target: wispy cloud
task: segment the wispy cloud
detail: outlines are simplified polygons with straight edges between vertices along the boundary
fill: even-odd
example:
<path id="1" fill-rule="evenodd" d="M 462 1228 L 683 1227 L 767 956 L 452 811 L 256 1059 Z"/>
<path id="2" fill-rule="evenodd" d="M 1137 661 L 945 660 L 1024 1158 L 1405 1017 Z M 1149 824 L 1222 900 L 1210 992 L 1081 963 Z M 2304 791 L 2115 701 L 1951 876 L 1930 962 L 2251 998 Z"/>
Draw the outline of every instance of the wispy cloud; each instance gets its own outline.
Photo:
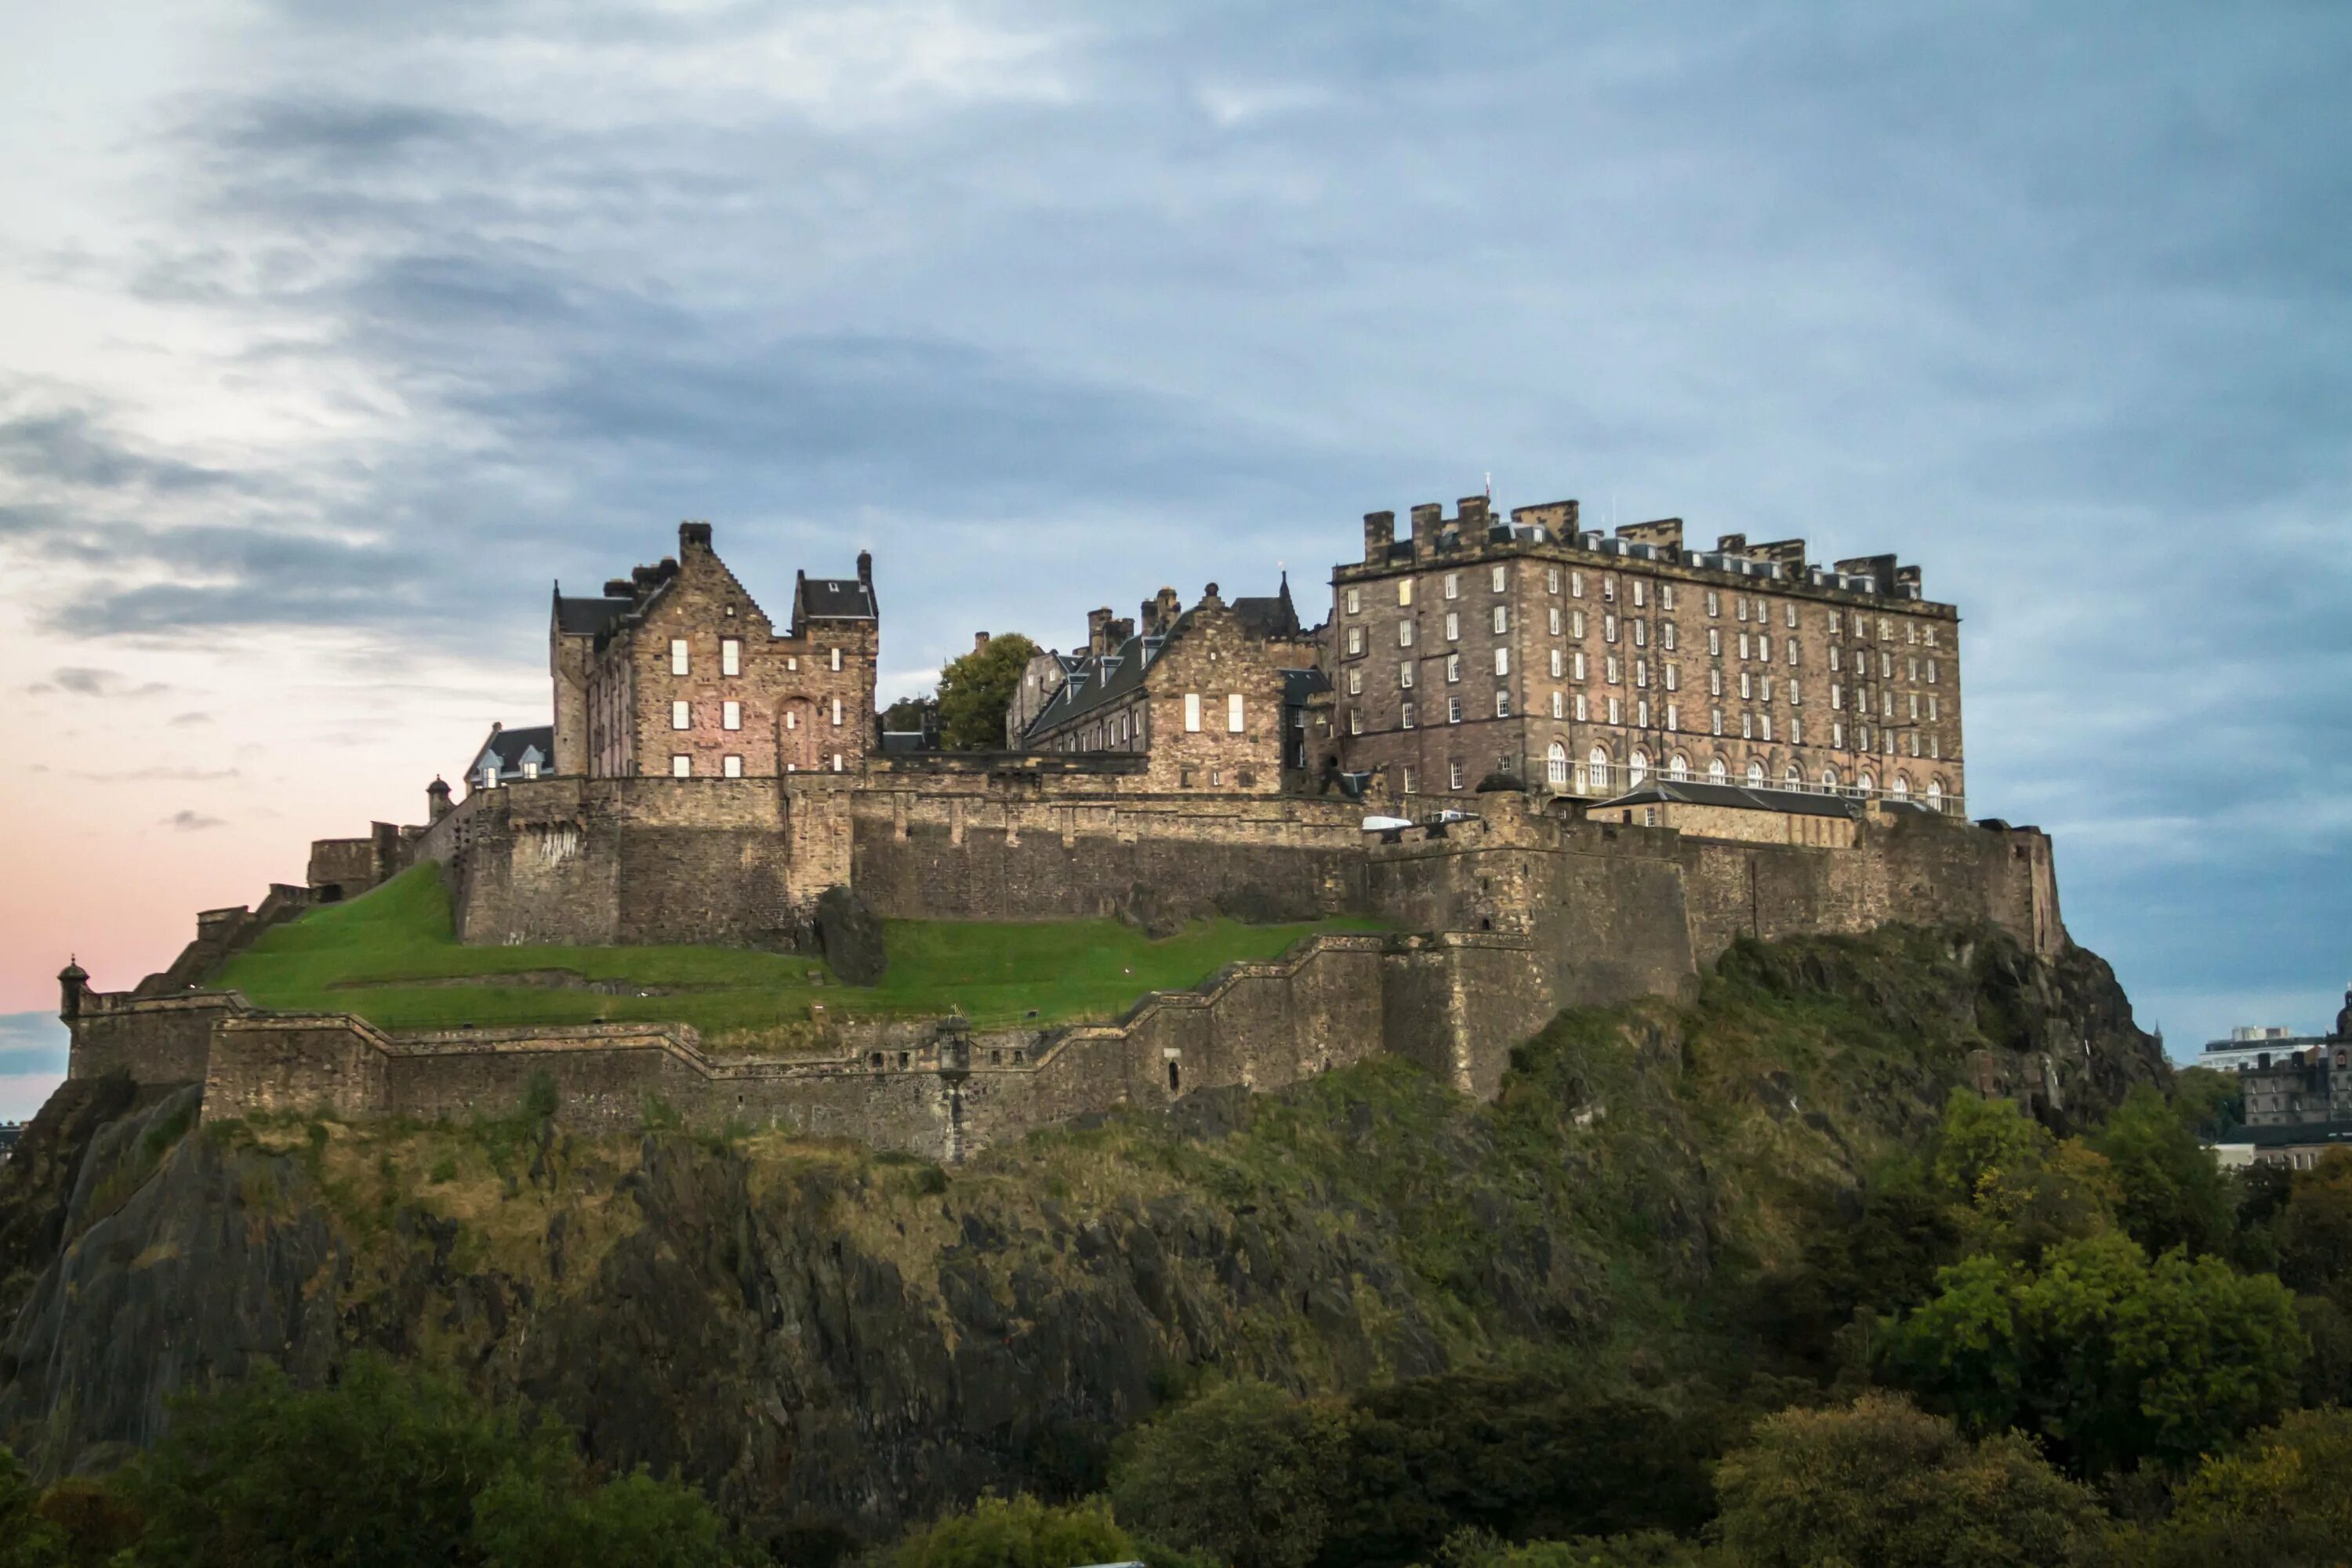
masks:
<path id="1" fill-rule="evenodd" d="M 198 831 L 222 826 L 224 819 L 200 813 L 192 809 L 183 808 L 165 819 L 163 825 L 183 832 Z"/>

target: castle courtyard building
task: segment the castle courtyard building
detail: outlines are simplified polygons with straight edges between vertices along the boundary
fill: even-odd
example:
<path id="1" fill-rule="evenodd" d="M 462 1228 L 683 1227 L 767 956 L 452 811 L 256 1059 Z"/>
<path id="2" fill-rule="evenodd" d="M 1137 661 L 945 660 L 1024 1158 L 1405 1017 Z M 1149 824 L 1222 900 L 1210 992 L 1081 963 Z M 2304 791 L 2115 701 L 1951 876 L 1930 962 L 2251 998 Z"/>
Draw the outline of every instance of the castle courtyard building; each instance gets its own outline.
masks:
<path id="1" fill-rule="evenodd" d="M 1886 555 L 1812 564 L 1801 539 L 1750 545 L 1742 534 L 1721 537 L 1711 551 L 1685 547 L 1679 518 L 1630 525 L 1610 534 L 1580 529 L 1574 500 L 1518 509 L 1505 521 L 1475 496 L 1448 519 L 1438 505 L 1415 507 L 1404 539 L 1389 511 L 1366 516 L 1363 559 L 1335 569 L 1328 660 L 1343 766 L 1382 775 L 1396 796 L 1464 794 L 1496 773 L 1555 793 L 1600 801 L 1654 779 L 1899 799 L 1958 815 L 1965 799 L 1957 611 L 1922 597 L 1919 570 Z"/>
<path id="2" fill-rule="evenodd" d="M 767 777 L 798 772 L 856 772 L 875 744 L 878 620 L 870 555 L 861 552 L 854 579 L 822 579 L 796 574 L 789 626 L 782 633 L 714 551 L 709 523 L 690 521 L 680 525 L 678 555 L 607 583 L 600 598 L 570 598 L 556 591 L 551 622 L 551 673 L 554 683 L 553 773 L 593 776 Z"/>

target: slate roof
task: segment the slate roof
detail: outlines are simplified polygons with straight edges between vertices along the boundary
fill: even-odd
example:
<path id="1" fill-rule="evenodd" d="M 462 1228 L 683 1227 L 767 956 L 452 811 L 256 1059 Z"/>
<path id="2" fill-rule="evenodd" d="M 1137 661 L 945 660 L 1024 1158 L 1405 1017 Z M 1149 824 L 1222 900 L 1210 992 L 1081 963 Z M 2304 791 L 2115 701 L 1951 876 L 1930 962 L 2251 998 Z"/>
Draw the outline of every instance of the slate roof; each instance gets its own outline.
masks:
<path id="1" fill-rule="evenodd" d="M 796 579 L 793 624 L 796 626 L 808 619 L 874 620 L 877 616 L 873 596 L 867 584 L 856 578 L 844 579 L 810 578 L 803 574 Z"/>
<path id="2" fill-rule="evenodd" d="M 558 593 L 555 598 L 555 618 L 559 632 L 567 635 L 599 635 L 606 632 L 633 607 L 634 600 L 602 597 L 567 598 Z"/>
<path id="3" fill-rule="evenodd" d="M 1302 627 L 1288 588 L 1286 571 L 1276 595 L 1236 598 L 1230 605 L 1232 612 L 1248 635 L 1261 638 L 1297 639 L 1302 634 Z"/>
<path id="4" fill-rule="evenodd" d="M 1594 810 L 1657 804 L 1682 804 L 1819 816 L 1855 816 L 1859 803 L 1847 797 L 1771 787 L 1654 779 L 1631 792 L 1596 805 Z"/>
<path id="5" fill-rule="evenodd" d="M 1129 637 L 1116 652 L 1101 658 L 1082 658 L 1034 719 L 1024 735 L 1039 735 L 1092 710 L 1124 698 L 1140 689 L 1145 669 L 1157 656 L 1166 637 L 1139 636 Z"/>
<path id="6" fill-rule="evenodd" d="M 552 769 L 552 725 L 515 728 L 494 728 L 467 770 L 467 777 L 478 784 L 485 762 L 493 757 L 498 761 L 501 778 L 520 777 L 527 753 L 536 752 L 536 760 L 543 772 Z"/>
<path id="7" fill-rule="evenodd" d="M 1284 669 L 1286 707 L 1303 707 L 1312 696 L 1332 690 L 1332 685 L 1327 674 L 1318 668 Z"/>
<path id="8" fill-rule="evenodd" d="M 2221 1144 L 2251 1144 L 2258 1148 L 2324 1144 L 2352 1146 L 2352 1121 L 2333 1121 L 2254 1127 L 2235 1128 L 2216 1142 Z"/>

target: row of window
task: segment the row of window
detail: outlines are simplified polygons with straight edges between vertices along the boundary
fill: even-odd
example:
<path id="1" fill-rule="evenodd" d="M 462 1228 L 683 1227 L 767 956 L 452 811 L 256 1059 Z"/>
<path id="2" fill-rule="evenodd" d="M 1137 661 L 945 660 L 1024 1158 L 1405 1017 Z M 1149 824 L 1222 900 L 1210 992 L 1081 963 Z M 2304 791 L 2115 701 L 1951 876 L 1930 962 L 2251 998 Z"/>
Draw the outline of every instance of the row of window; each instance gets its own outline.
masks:
<path id="1" fill-rule="evenodd" d="M 742 727 L 742 704 L 736 700 L 724 700 L 720 704 L 720 727 L 726 731 L 740 731 Z M 671 705 L 671 723 L 674 731 L 688 731 L 693 726 L 692 705 L 688 700 L 674 700 Z M 845 710 L 842 699 L 835 697 L 831 700 L 830 718 L 832 727 L 841 727 L 845 721 Z M 796 710 L 787 708 L 783 717 L 784 728 L 796 731 L 799 714 Z"/>
<path id="2" fill-rule="evenodd" d="M 1184 695 L 1184 728 L 1189 732 L 1202 731 L 1204 708 L 1202 693 L 1189 692 Z M 1244 700 L 1242 693 L 1229 693 L 1226 697 L 1226 731 L 1238 734 L 1245 729 Z"/>
<path id="3" fill-rule="evenodd" d="M 1636 699 L 1629 707 L 1612 694 L 1605 698 L 1600 710 L 1607 724 L 1622 727 L 1630 710 L 1633 728 L 1679 732 L 1683 728 L 1679 705 L 1672 702 L 1654 708 L 1647 698 Z M 1904 731 L 1864 725 L 1856 728 L 1857 750 L 1871 752 L 1883 743 L 1885 753 L 1940 760 L 1940 736 L 1928 733 L 1924 743 L 1916 729 Z M 1591 722 L 1594 710 L 1587 693 L 1550 693 L 1550 717 L 1557 720 Z M 1742 711 L 1735 715 L 1740 738 L 1771 742 L 1776 739 L 1776 723 L 1772 713 Z M 1790 716 L 1779 729 L 1780 738 L 1792 746 L 1805 745 L 1803 719 Z M 1449 694 L 1445 700 L 1445 722 L 1461 724 L 1469 714 L 1462 697 Z M 1492 696 L 1493 718 L 1508 719 L 1514 714 L 1510 691 L 1498 689 Z M 1407 731 L 1419 726 L 1418 703 L 1407 699 L 1401 703 L 1399 727 Z M 1725 711 L 1719 707 L 1708 710 L 1707 732 L 1720 737 L 1730 733 Z M 1835 750 L 1847 750 L 1847 726 L 1842 721 L 1832 721 L 1830 746 Z M 1362 709 L 1349 708 L 1347 718 L 1348 734 L 1363 734 Z"/>
<path id="4" fill-rule="evenodd" d="M 721 676 L 739 676 L 741 672 L 741 643 L 740 638 L 727 637 L 719 641 Z M 669 642 L 670 673 L 675 676 L 685 676 L 690 673 L 691 659 L 689 639 L 673 637 Z M 837 647 L 828 650 L 830 669 L 837 671 L 844 669 L 844 652 Z M 797 656 L 787 656 L 786 666 L 788 670 L 796 671 L 798 667 Z"/>
<path id="5" fill-rule="evenodd" d="M 1856 639 L 1869 637 L 1874 621 L 1879 641 L 1894 640 L 1894 622 L 1889 616 L 1868 616 L 1859 611 L 1841 612 L 1833 606 L 1824 611 L 1828 631 L 1834 637 L 1844 621 Z M 1771 605 L 1763 595 L 1732 595 L 1736 620 L 1764 625 L 1771 621 Z M 1903 622 L 1906 641 L 1938 647 L 1938 627 L 1906 616 Z M 1490 591 L 1500 594 L 1509 589 L 1509 567 L 1499 563 L 1489 567 Z M 1630 604 L 1643 608 L 1650 601 L 1647 578 L 1630 578 Z M 1349 616 L 1361 615 L 1364 600 L 1361 586 L 1349 586 L 1344 593 L 1344 611 Z M 1460 598 L 1462 572 L 1447 572 L 1441 580 L 1444 597 L 1450 602 Z M 1618 580 L 1615 574 L 1600 574 L 1600 596 L 1603 603 L 1618 603 Z M 1413 604 L 1414 579 L 1409 576 L 1397 579 L 1397 605 L 1407 607 Z M 1565 575 L 1570 597 L 1585 597 L 1584 572 L 1570 569 Z M 1655 598 L 1660 609 L 1672 611 L 1675 603 L 1674 584 L 1659 583 Z M 1798 605 L 1783 598 L 1780 602 L 1784 627 L 1794 631 L 1800 625 Z M 1721 592 L 1710 588 L 1704 593 L 1706 616 L 1721 616 Z M 1563 587 L 1562 568 L 1547 567 L 1547 592 L 1557 596 Z"/>
<path id="6" fill-rule="evenodd" d="M 743 759 L 738 754 L 726 754 L 720 760 L 720 777 L 731 779 L 743 777 Z M 692 756 L 683 753 L 676 753 L 671 758 L 671 776 L 678 778 L 695 777 Z M 845 771 L 845 757 L 842 752 L 831 753 L 828 771 L 839 773 Z M 798 772 L 796 765 L 787 763 L 786 772 Z"/>

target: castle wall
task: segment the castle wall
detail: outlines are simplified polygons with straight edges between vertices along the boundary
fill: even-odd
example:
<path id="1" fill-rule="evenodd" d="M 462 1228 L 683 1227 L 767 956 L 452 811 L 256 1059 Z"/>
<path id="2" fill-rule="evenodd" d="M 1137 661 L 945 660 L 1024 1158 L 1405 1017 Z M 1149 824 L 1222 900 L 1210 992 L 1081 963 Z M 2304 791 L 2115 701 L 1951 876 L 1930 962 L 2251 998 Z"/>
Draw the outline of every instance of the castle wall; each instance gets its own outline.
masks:
<path id="1" fill-rule="evenodd" d="M 205 1073 L 205 1116 L 215 1118 L 215 1106 L 236 1106 L 235 1115 L 320 1110 L 346 1119 L 385 1113 L 385 1068 L 390 1040 L 368 1025 L 344 1016 L 223 1016 L 214 1027 Z"/>
<path id="2" fill-rule="evenodd" d="M 214 1026 L 220 1020 L 249 1011 L 249 1005 L 236 993 L 212 991 L 136 999 L 130 994 L 82 994 L 78 1012 L 67 1017 L 72 1040 L 68 1068 L 68 1078 L 94 1078 L 117 1069 L 128 1071 L 143 1085 L 197 1082 L 205 1079 Z"/>

